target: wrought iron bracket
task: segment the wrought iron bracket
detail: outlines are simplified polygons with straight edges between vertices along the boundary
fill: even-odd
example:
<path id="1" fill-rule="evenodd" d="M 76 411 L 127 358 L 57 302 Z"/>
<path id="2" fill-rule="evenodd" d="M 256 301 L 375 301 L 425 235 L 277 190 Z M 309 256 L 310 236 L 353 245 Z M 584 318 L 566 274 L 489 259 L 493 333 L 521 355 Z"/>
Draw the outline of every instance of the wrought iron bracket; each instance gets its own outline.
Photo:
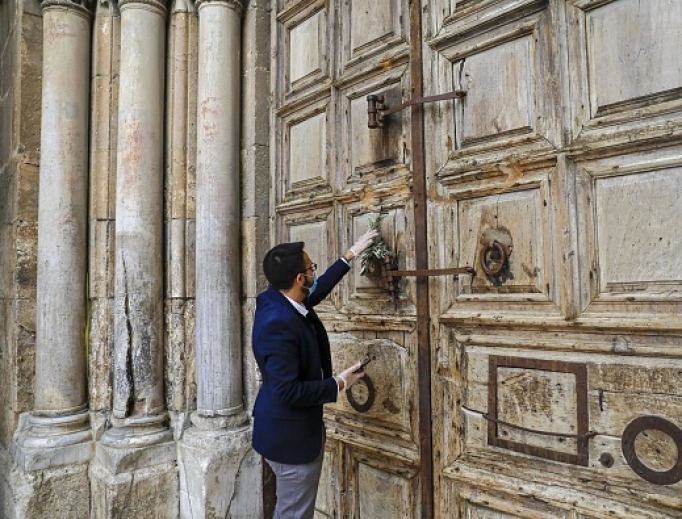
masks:
<path id="1" fill-rule="evenodd" d="M 395 292 L 395 285 L 398 279 L 402 277 L 426 277 L 452 275 L 455 276 L 462 274 L 476 275 L 476 270 L 471 267 L 460 267 L 454 268 L 432 269 L 404 270 L 397 270 L 392 268 L 391 259 L 387 258 L 381 266 L 381 273 L 384 284 L 384 288 L 391 292 Z"/>
<path id="2" fill-rule="evenodd" d="M 452 99 L 461 99 L 467 96 L 467 92 L 463 90 L 454 90 L 456 91 L 438 95 L 414 98 L 394 107 L 390 108 L 384 105 L 384 95 L 367 95 L 368 107 L 368 128 L 373 129 L 384 126 L 385 117 L 391 114 L 402 110 L 410 106 L 415 105 Z"/>

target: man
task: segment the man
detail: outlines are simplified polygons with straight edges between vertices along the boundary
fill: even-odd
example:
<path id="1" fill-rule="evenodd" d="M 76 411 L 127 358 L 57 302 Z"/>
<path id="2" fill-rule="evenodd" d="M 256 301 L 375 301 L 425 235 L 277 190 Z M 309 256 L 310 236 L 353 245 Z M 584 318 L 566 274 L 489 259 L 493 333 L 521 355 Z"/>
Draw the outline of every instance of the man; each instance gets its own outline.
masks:
<path id="1" fill-rule="evenodd" d="M 372 244 L 378 232 L 368 231 L 318 279 L 315 266 L 303 249 L 303 242 L 281 244 L 268 251 L 263 262 L 263 270 L 271 286 L 258 296 L 252 339 L 253 350 L 262 376 L 262 384 L 254 408 L 253 446 L 272 468 L 276 478 L 277 500 L 274 519 L 312 519 L 323 459 L 325 435 L 323 419 L 323 404 L 336 401 L 340 392 L 349 388 L 365 374 L 358 363 L 333 377 L 329 339 L 324 326 L 312 308 L 323 300 L 350 269 L 349 262 Z"/>

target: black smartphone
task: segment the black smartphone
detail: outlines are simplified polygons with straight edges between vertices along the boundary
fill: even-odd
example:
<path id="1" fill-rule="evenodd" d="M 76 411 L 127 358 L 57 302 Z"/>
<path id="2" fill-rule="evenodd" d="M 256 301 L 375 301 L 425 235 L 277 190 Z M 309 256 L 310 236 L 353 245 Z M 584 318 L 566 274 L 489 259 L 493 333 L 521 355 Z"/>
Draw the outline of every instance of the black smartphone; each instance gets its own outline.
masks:
<path id="1" fill-rule="evenodd" d="M 356 370 L 355 369 L 354 373 L 359 373 L 363 371 L 365 366 L 371 362 L 374 359 L 368 358 L 364 360 L 363 360 L 360 367 Z"/>

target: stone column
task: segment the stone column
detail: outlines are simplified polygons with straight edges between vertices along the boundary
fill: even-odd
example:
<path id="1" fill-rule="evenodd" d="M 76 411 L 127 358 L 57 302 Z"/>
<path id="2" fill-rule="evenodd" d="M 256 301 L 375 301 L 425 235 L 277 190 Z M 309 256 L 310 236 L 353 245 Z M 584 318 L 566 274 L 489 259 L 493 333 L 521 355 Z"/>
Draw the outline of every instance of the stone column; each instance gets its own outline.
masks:
<path id="1" fill-rule="evenodd" d="M 36 369 L 33 413 L 23 417 L 16 438 L 16 460 L 25 471 L 89 461 L 92 451 L 92 436 L 89 422 L 86 373 L 86 348 L 85 344 L 87 232 L 89 83 L 91 20 L 89 5 L 63 0 L 48 0 L 43 3 L 43 62 L 41 150 L 39 189 L 36 348 L 35 353 Z"/>
<path id="2" fill-rule="evenodd" d="M 121 516 L 126 513 L 119 506 L 135 509 L 143 504 L 151 517 L 172 517 L 177 493 L 177 477 L 174 464 L 176 457 L 164 401 L 163 338 L 163 170 L 165 43 L 166 6 L 159 0 L 121 0 L 119 4 L 121 24 L 116 185 L 113 404 L 111 425 L 97 445 L 93 505 L 97 516 Z"/>
<path id="3" fill-rule="evenodd" d="M 196 311 L 197 421 L 212 417 L 214 422 L 244 420 L 242 385 L 240 306 L 240 248 L 239 157 L 240 147 L 239 130 L 240 86 L 241 6 L 238 1 L 208 1 L 199 2 L 199 63 L 198 82 L 196 212 Z"/>
<path id="4" fill-rule="evenodd" d="M 197 123 L 196 238 L 196 358 L 197 410 L 192 416 L 193 427 L 186 433 L 179 448 L 181 468 L 181 517 L 205 517 L 210 511 L 214 516 L 249 517 L 257 505 L 250 505 L 249 500 L 260 495 L 249 490 L 259 485 L 260 466 L 250 447 L 250 429 L 243 404 L 240 293 L 240 263 L 239 166 L 240 141 L 239 129 L 241 66 L 240 61 L 242 4 L 233 0 L 210 0 L 199 2 L 199 37 Z"/>

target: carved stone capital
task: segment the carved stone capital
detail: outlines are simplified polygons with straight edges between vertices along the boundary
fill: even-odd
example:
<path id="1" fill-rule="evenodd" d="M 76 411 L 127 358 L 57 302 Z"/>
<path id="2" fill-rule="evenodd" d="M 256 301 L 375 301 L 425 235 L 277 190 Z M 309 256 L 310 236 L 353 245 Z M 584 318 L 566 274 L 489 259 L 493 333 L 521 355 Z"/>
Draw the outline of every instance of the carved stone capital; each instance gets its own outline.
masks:
<path id="1" fill-rule="evenodd" d="M 244 8 L 241 0 L 197 0 L 196 4 L 198 10 L 207 5 L 223 5 L 228 8 L 235 10 L 240 17 Z"/>
<path id="2" fill-rule="evenodd" d="M 139 8 L 150 8 L 158 11 L 166 15 L 168 9 L 164 0 L 119 0 L 118 3 L 119 10 L 132 7 Z"/>
<path id="3" fill-rule="evenodd" d="M 83 14 L 90 15 L 92 14 L 92 4 L 91 0 L 43 0 L 41 4 L 42 11 L 54 7 L 66 7 L 70 9 L 73 9 Z"/>

